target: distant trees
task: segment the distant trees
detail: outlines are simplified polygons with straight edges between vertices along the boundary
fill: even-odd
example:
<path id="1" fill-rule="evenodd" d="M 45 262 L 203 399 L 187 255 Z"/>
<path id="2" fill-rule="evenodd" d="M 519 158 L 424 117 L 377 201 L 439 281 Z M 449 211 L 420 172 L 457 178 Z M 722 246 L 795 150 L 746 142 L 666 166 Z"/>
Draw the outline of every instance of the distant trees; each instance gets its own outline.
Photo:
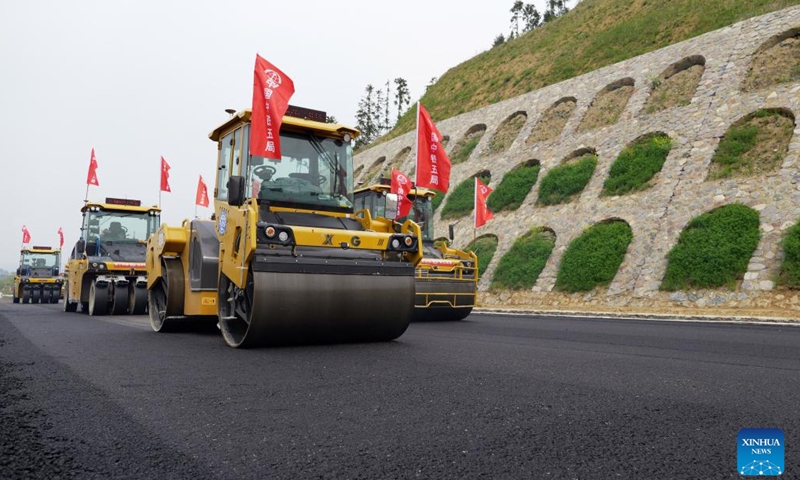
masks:
<path id="1" fill-rule="evenodd" d="M 392 129 L 396 123 L 407 109 L 410 103 L 410 94 L 407 81 L 402 76 L 390 81 L 386 81 L 383 88 L 376 88 L 371 84 L 366 86 L 364 95 L 359 102 L 356 114 L 357 127 L 361 133 L 354 144 L 356 148 L 368 145 L 385 133 Z M 394 92 L 392 92 L 392 84 L 394 84 Z"/>
<path id="2" fill-rule="evenodd" d="M 536 28 L 567 13 L 569 9 L 567 5 L 570 0 L 547 0 L 546 9 L 543 14 L 538 11 L 534 4 L 526 4 L 521 0 L 515 0 L 510 11 L 511 15 L 510 22 L 510 31 L 507 39 L 502 33 L 495 38 L 492 47 L 496 47 L 504 43 Z M 575 1 L 576 5 L 580 0 Z"/>

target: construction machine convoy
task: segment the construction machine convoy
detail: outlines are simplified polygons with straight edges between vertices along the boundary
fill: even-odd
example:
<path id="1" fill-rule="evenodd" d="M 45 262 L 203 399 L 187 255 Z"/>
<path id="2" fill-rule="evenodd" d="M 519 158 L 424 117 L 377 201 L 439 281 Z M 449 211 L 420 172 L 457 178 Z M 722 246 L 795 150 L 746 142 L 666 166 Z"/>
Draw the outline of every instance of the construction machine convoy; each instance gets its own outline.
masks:
<path id="1" fill-rule="evenodd" d="M 82 215 L 81 236 L 72 251 L 66 267 L 67 286 L 64 301 L 64 311 L 75 312 L 79 304 L 82 311 L 91 315 L 120 314 L 146 314 L 147 300 L 145 258 L 147 240 L 160 226 L 160 209 L 155 206 L 142 206 L 139 200 L 106 198 L 105 203 L 87 202 L 81 209 Z"/>
<path id="2" fill-rule="evenodd" d="M 147 244 L 147 283 L 150 320 L 153 330 L 163 332 L 181 324 L 215 318 L 228 346 L 239 347 L 269 344 L 363 341 L 388 341 L 404 334 L 414 310 L 414 268 L 421 258 L 421 231 L 417 224 L 409 220 L 401 224 L 366 211 L 354 212 L 352 141 L 359 131 L 327 121 L 324 112 L 290 106 L 280 128 L 281 160 L 273 160 L 249 154 L 250 110 L 236 113 L 208 135 L 218 146 L 217 175 L 214 191 L 214 221 L 186 219 L 180 227 L 163 225 Z M 396 197 L 385 207 L 390 211 L 397 208 Z"/>
<path id="3" fill-rule="evenodd" d="M 13 303 L 58 303 L 60 297 L 63 280 L 60 275 L 60 250 L 55 250 L 48 246 L 34 246 L 30 248 L 23 248 L 20 252 L 20 262 L 14 279 L 13 292 Z"/>
<path id="4" fill-rule="evenodd" d="M 451 248 L 444 239 L 434 240 L 434 227 L 432 201 L 437 192 L 422 188 L 411 188 L 407 196 L 412 202 L 412 207 L 407 217 L 398 220 L 412 220 L 421 226 L 423 239 L 423 258 L 416 267 L 415 282 L 415 297 L 414 320 L 461 320 L 469 315 L 476 304 L 478 275 L 477 256 L 473 253 Z M 373 215 L 383 215 L 386 208 L 387 200 L 391 188 L 389 179 L 381 179 L 380 183 L 357 189 L 355 193 L 355 210 L 366 209 Z"/>

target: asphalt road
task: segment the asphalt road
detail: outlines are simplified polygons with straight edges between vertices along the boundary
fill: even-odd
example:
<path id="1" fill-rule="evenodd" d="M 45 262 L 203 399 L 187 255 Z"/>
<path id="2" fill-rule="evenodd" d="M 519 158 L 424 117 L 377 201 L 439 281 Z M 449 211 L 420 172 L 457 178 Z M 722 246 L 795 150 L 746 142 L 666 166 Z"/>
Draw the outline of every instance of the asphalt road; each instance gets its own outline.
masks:
<path id="1" fill-rule="evenodd" d="M 60 312 L 60 305 L 16 305 L 0 301 L 0 479 L 48 478 L 217 479 L 328 478 L 598 478 L 677 479 L 736 478 L 736 437 L 740 428 L 777 427 L 786 432 L 786 478 L 800 478 L 800 327 L 677 323 L 657 321 L 475 315 L 459 323 L 414 323 L 398 341 L 386 343 L 237 350 L 226 347 L 216 329 L 169 334 L 152 333 L 145 317 L 94 317 Z"/>

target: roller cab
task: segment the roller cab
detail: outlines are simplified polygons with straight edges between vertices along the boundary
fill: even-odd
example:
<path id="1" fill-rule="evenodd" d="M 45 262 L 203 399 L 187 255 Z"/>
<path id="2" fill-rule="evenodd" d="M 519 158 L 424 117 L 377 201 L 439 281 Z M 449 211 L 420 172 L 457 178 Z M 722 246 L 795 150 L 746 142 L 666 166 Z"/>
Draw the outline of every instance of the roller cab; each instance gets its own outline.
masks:
<path id="1" fill-rule="evenodd" d="M 407 196 L 413 203 L 408 216 L 399 220 L 412 220 L 421 226 L 423 241 L 423 257 L 416 267 L 415 276 L 415 292 L 414 320 L 460 320 L 468 316 L 477 302 L 477 284 L 478 280 L 477 257 L 473 252 L 466 252 L 450 247 L 445 239 L 434 240 L 434 227 L 432 201 L 437 192 L 417 187 L 411 188 Z M 390 195 L 390 180 L 382 179 L 380 183 L 357 189 L 355 193 L 355 209 L 364 209 L 377 215 L 383 215 Z"/>
<path id="2" fill-rule="evenodd" d="M 273 344 L 366 341 L 388 341 L 405 332 L 414 310 L 414 269 L 421 259 L 421 228 L 411 220 L 401 223 L 354 210 L 352 140 L 359 134 L 356 130 L 325 121 L 325 113 L 291 106 L 280 128 L 280 161 L 249 155 L 250 111 L 237 112 L 208 136 L 218 145 L 217 176 L 214 192 L 215 216 L 212 229 L 199 230 L 194 220 L 175 230 L 165 226 L 148 242 L 148 284 L 151 324 L 156 331 L 170 330 L 172 326 L 206 316 L 213 301 L 217 322 L 227 344 L 233 347 Z M 216 271 L 209 252 L 215 239 L 217 247 Z M 213 284 L 216 297 L 211 301 L 208 288 Z M 204 287 L 192 289 L 191 280 Z"/>
<path id="3" fill-rule="evenodd" d="M 64 311 L 73 312 L 80 306 L 82 311 L 91 315 L 120 314 L 145 314 L 147 309 L 147 285 L 145 259 L 147 240 L 160 226 L 160 209 L 155 206 L 142 206 L 139 200 L 112 198 L 106 198 L 105 203 L 87 202 L 82 208 L 81 236 L 73 248 L 65 270 L 67 286 L 64 298 Z"/>
<path id="4" fill-rule="evenodd" d="M 13 302 L 26 304 L 33 303 L 58 303 L 60 298 L 63 280 L 60 272 L 61 258 L 61 252 L 48 246 L 35 246 L 20 250 L 20 260 L 14 280 L 13 291 Z"/>

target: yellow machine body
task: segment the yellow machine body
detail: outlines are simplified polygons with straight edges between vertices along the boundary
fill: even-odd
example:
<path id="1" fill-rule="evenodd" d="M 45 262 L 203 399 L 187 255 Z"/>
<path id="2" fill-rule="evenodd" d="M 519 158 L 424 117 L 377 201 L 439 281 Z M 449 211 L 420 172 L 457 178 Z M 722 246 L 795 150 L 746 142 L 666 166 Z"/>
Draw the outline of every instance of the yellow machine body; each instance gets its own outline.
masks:
<path id="1" fill-rule="evenodd" d="M 416 267 L 415 278 L 415 320 L 460 320 L 468 316 L 477 303 L 478 264 L 475 252 L 467 252 L 450 247 L 444 239 L 433 240 L 434 225 L 431 202 L 437 192 L 424 188 L 411 188 L 407 196 L 413 205 L 407 219 L 411 219 L 422 225 L 423 241 L 423 258 Z M 357 189 L 355 193 L 356 209 L 361 208 L 380 215 L 385 207 L 386 195 L 392 190 L 389 181 L 380 183 Z"/>
<path id="2" fill-rule="evenodd" d="M 61 264 L 61 252 L 46 246 L 34 246 L 30 248 L 25 248 L 20 251 L 20 262 L 15 275 L 13 289 L 13 302 L 26 304 L 31 303 L 58 303 L 61 294 L 63 279 L 60 274 Z"/>
<path id="3" fill-rule="evenodd" d="M 142 206 L 138 200 L 107 198 L 105 202 L 87 202 L 81 209 L 82 215 L 81 236 L 71 253 L 65 269 L 66 289 L 64 300 L 64 311 L 73 312 L 80 306 L 81 310 L 92 315 L 119 314 L 145 314 L 147 304 L 145 256 L 147 239 L 158 229 L 160 222 L 160 209 L 155 206 Z"/>
<path id="4" fill-rule="evenodd" d="M 150 319 L 154 330 L 165 331 L 186 322 L 214 315 L 227 344 L 233 347 L 293 343 L 391 340 L 403 334 L 413 313 L 414 268 L 421 260 L 421 230 L 414 221 L 399 223 L 353 210 L 353 166 L 351 141 L 359 132 L 339 124 L 326 123 L 323 112 L 290 107 L 282 122 L 280 133 L 282 159 L 274 160 L 249 154 L 250 111 L 245 110 L 234 115 L 208 136 L 218 144 L 217 173 L 214 191 L 214 220 L 186 220 L 181 227 L 163 226 L 148 242 L 147 259 Z"/>

